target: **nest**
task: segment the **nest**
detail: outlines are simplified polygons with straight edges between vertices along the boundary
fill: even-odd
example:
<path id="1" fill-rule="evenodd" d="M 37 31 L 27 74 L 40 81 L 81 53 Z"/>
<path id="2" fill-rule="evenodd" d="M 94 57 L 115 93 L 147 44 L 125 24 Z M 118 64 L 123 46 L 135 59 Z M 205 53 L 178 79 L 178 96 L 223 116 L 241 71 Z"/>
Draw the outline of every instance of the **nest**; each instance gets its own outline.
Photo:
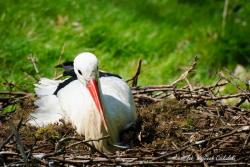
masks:
<path id="1" fill-rule="evenodd" d="M 78 136 L 72 126 L 63 122 L 39 129 L 26 124 L 27 115 L 35 109 L 33 104 L 34 98 L 32 94 L 23 92 L 1 91 L 1 110 L 9 106 L 18 106 L 10 112 L 0 114 L 1 125 L 0 140 L 0 164 L 7 166 L 25 166 L 29 165 L 58 166 L 69 166 L 67 165 L 80 166 L 86 165 L 95 166 L 144 166 L 148 165 L 153 166 L 187 166 L 194 165 L 198 166 L 202 165 L 207 166 L 223 166 L 250 165 L 250 115 L 249 104 L 250 98 L 249 83 L 242 82 L 237 78 L 231 75 L 220 74 L 220 78 L 216 84 L 208 86 L 192 86 L 188 79 L 189 74 L 194 70 L 197 60 L 195 59 L 191 66 L 175 81 L 168 85 L 161 85 L 141 87 L 137 86 L 137 82 L 141 67 L 141 60 L 135 75 L 127 82 L 131 82 L 133 95 L 136 102 L 140 125 L 138 128 L 136 139 L 131 141 L 131 148 L 129 149 L 118 151 L 113 154 L 106 154 L 99 151 L 94 148 L 89 144 L 90 140 L 85 140 L 83 136 Z M 233 86 L 234 93 L 229 94 L 224 90 L 227 85 Z M 109 136 L 103 138 L 91 140 L 103 140 Z"/>

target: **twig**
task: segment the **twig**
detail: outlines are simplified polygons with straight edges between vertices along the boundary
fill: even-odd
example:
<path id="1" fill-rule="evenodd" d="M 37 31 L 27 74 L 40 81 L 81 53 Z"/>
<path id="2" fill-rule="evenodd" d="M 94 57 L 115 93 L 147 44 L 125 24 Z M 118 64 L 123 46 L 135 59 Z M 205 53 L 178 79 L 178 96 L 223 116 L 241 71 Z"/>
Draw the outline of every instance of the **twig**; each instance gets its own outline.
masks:
<path id="1" fill-rule="evenodd" d="M 8 143 L 9 143 L 9 142 L 14 135 L 12 132 L 5 141 L 1 144 L 0 149 L 1 150 L 2 150 L 4 146 Z"/>
<path id="2" fill-rule="evenodd" d="M 200 165 L 203 163 L 199 162 L 167 162 L 169 161 L 162 162 L 142 161 L 136 161 L 138 162 L 130 163 L 122 163 L 119 165 L 126 166 L 139 166 L 152 165 L 156 166 L 157 165 L 176 165 L 180 166 L 189 165 L 187 166 L 192 165 Z"/>
<path id="3" fill-rule="evenodd" d="M 57 80 L 62 78 L 63 76 L 63 74 L 59 74 L 59 75 L 54 77 L 53 80 Z"/>
<path id="4" fill-rule="evenodd" d="M 198 160 L 202 163 L 204 163 L 202 164 L 206 167 L 209 167 L 207 163 L 204 161 L 203 157 L 199 154 L 197 150 L 193 148 L 191 148 L 191 151 L 194 152 L 197 158 L 197 160 Z"/>
<path id="5" fill-rule="evenodd" d="M 249 141 L 250 137 L 250 132 L 247 136 L 247 137 L 244 142 L 244 144 L 242 148 L 242 149 L 246 149 L 245 148 Z"/>
<path id="6" fill-rule="evenodd" d="M 147 100 L 154 102 L 158 102 L 162 100 L 160 99 L 155 98 L 145 95 L 134 95 L 135 99 L 136 98 Z"/>
<path id="7" fill-rule="evenodd" d="M 69 137 L 61 139 L 56 145 L 55 147 L 55 151 L 54 152 L 43 156 L 43 158 L 46 158 L 62 154 L 64 150 L 71 147 L 79 144 L 83 144 L 87 146 L 92 149 L 98 153 L 102 156 L 110 160 L 111 162 L 111 159 L 105 154 L 95 148 L 95 147 L 88 143 L 88 142 L 104 140 L 105 139 L 110 138 L 110 136 L 105 136 L 103 137 L 98 139 L 94 139 L 86 140 L 75 143 L 72 144 L 66 147 L 67 148 L 59 149 L 59 148 L 63 142 L 71 140 L 80 140 L 80 139 L 73 137 Z"/>
<path id="8" fill-rule="evenodd" d="M 39 71 L 36 64 L 36 58 L 32 56 L 34 55 L 30 54 L 28 57 L 28 60 L 30 60 L 34 68 L 36 73 L 37 73 L 38 75 Z"/>
<path id="9" fill-rule="evenodd" d="M 13 123 L 14 122 L 10 122 L 10 126 L 14 135 L 14 136 L 16 140 L 17 149 L 20 151 L 21 155 L 22 158 L 25 163 L 27 162 L 27 156 L 25 152 L 23 144 L 22 144 L 20 136 L 18 130 L 20 129 L 16 129 Z M 20 121 L 21 123 L 19 124 L 22 124 L 23 116 Z"/>
<path id="10" fill-rule="evenodd" d="M 217 144 L 203 151 L 202 154 L 204 154 L 210 151 L 224 143 L 227 139 L 226 137 L 225 139 L 221 141 Z"/>
<path id="11" fill-rule="evenodd" d="M 74 137 L 65 137 L 67 138 L 63 138 L 58 141 L 55 146 L 55 152 L 59 150 L 59 149 L 62 144 L 63 143 L 67 141 L 74 140 L 81 140 L 81 139 Z"/>
<path id="12" fill-rule="evenodd" d="M 164 158 L 174 155 L 187 149 L 189 146 L 184 146 L 186 147 L 183 147 L 173 152 L 162 155 L 156 158 L 152 159 L 152 161 L 157 161 L 163 158 Z"/>
<path id="13" fill-rule="evenodd" d="M 211 141 L 218 139 L 220 139 L 226 137 L 231 136 L 237 133 L 247 132 L 250 131 L 250 126 L 244 126 L 240 128 L 232 131 L 232 132 L 219 136 L 208 139 L 196 141 L 194 143 L 195 145 L 199 145 L 206 142 Z"/>
<path id="14" fill-rule="evenodd" d="M 184 95 L 180 95 L 180 98 L 192 98 L 197 99 L 212 100 L 220 100 L 224 99 L 237 98 L 241 97 L 250 96 L 250 93 L 240 93 L 236 94 L 228 95 L 216 97 L 203 96 L 199 95 L 191 95 L 193 96 L 189 95 L 185 95 L 184 93 Z"/>
<path id="15" fill-rule="evenodd" d="M 70 148 L 71 147 L 81 144 L 88 143 L 89 142 L 98 141 L 110 138 L 110 136 L 104 136 L 104 137 L 97 139 L 93 139 L 82 141 L 77 142 L 69 145 L 65 147 L 67 148 L 66 149 Z"/>
<path id="16" fill-rule="evenodd" d="M 22 92 L 20 92 L 16 91 L 18 92 L 10 91 L 6 91 L 2 90 L 4 91 L 0 91 L 0 94 L 6 95 L 10 95 L 23 96 L 28 96 L 32 95 L 32 93 Z"/>
<path id="17" fill-rule="evenodd" d="M 6 140 L 1 144 L 0 149 L 1 150 L 2 150 L 4 146 L 8 143 L 9 143 L 9 141 L 13 138 L 14 134 L 13 131 Z M 22 125 L 23 121 L 23 118 L 21 118 L 17 126 L 17 130 L 19 130 Z"/>
<path id="18" fill-rule="evenodd" d="M 64 53 L 65 49 L 65 43 L 63 43 L 63 46 L 62 46 L 60 54 L 58 59 L 57 64 L 61 64 L 61 58 Z M 56 79 L 56 80 L 62 77 L 63 75 L 62 74 L 58 76 L 57 75 L 57 70 L 55 70 L 54 76 L 56 76 L 52 79 Z"/>
<path id="19" fill-rule="evenodd" d="M 93 146 L 90 144 L 86 142 L 84 143 L 83 144 L 87 146 L 102 156 L 106 158 L 112 162 L 112 161 L 109 156 L 108 156 L 102 152 L 98 150 Z"/>
<path id="20" fill-rule="evenodd" d="M 0 156 L 4 156 L 2 155 L 7 156 L 16 156 L 14 155 L 18 156 L 18 153 L 14 152 L 6 151 L 0 151 Z"/>
<path id="21" fill-rule="evenodd" d="M 142 61 L 140 58 L 139 62 L 136 73 L 135 72 L 134 76 L 130 79 L 125 82 L 129 82 L 132 81 L 132 87 L 133 87 L 137 86 L 138 80 L 138 78 L 141 72 L 141 65 Z"/>
<path id="22" fill-rule="evenodd" d="M 191 66 L 186 70 L 188 71 L 186 71 L 175 81 L 170 85 L 175 85 L 179 82 L 183 80 L 186 80 L 189 73 L 193 71 L 197 63 L 198 57 L 196 56 L 194 61 Z"/>

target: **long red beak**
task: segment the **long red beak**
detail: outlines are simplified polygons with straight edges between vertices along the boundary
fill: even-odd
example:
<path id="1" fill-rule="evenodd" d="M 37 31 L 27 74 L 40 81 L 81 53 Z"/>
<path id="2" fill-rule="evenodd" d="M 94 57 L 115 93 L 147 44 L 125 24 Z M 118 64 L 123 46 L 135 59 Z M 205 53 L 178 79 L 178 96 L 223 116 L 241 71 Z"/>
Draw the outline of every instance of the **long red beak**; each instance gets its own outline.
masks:
<path id="1" fill-rule="evenodd" d="M 108 129 L 106 120 L 104 116 L 104 112 L 100 97 L 100 95 L 97 81 L 94 78 L 93 80 L 89 80 L 87 83 L 87 87 L 96 105 L 98 110 L 101 117 L 101 119 L 107 132 L 108 132 Z"/>

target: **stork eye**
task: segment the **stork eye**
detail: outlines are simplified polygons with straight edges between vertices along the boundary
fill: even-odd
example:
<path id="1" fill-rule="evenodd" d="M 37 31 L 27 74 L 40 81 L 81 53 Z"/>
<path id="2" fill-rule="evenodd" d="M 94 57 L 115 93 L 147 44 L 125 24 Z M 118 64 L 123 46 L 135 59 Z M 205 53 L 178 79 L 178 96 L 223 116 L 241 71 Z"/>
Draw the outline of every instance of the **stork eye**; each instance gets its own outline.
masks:
<path id="1" fill-rule="evenodd" d="M 79 69 L 78 72 L 81 76 L 82 74 L 82 73 Z"/>

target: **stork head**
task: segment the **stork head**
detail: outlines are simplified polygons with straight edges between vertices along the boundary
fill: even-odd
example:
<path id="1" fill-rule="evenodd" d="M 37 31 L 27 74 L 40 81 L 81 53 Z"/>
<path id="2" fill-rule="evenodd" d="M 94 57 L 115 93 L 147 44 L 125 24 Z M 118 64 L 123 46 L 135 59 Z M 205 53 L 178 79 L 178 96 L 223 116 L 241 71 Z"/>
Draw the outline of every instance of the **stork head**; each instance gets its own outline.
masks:
<path id="1" fill-rule="evenodd" d="M 91 53 L 87 52 L 86 52 L 79 54 L 74 60 L 74 70 L 77 76 L 78 80 L 86 86 L 90 93 L 94 101 L 100 115 L 102 121 L 107 132 L 108 132 L 108 128 L 106 119 L 105 119 L 103 107 L 102 102 L 100 96 L 98 81 L 99 74 L 98 67 L 98 61 L 95 55 Z"/>
<path id="2" fill-rule="evenodd" d="M 74 69 L 75 73 L 77 76 L 80 82 L 81 82 L 84 84 L 85 84 L 90 80 L 97 79 L 98 77 L 98 61 L 95 55 L 91 53 L 87 52 L 83 52 L 85 53 L 81 53 L 75 57 L 74 62 Z"/>

